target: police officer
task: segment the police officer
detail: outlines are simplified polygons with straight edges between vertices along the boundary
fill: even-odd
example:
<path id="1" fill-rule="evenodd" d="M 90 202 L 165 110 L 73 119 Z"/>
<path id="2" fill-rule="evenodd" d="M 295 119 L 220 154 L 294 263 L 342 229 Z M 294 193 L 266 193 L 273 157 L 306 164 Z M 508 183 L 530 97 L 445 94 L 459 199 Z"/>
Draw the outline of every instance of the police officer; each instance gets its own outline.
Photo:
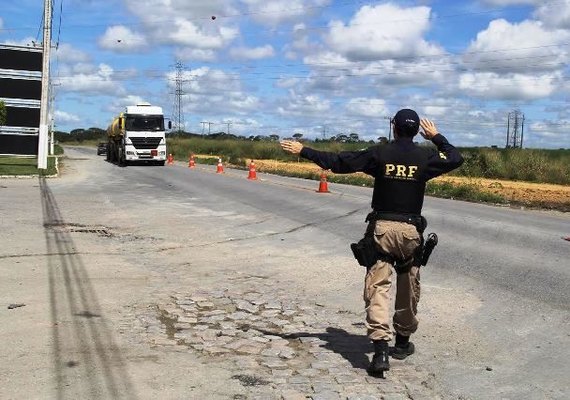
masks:
<path id="1" fill-rule="evenodd" d="M 408 340 L 416 330 L 419 322 L 416 317 L 420 292 L 418 251 L 423 242 L 423 231 L 426 225 L 425 219 L 421 217 L 426 181 L 459 167 L 463 162 L 462 155 L 438 131 L 434 123 L 427 119 L 420 119 L 417 113 L 410 109 L 401 109 L 392 119 L 395 140 L 387 144 L 373 146 L 365 150 L 335 153 L 319 151 L 309 148 L 298 142 L 285 140 L 280 143 L 284 150 L 312 161 L 324 169 L 329 169 L 335 173 L 363 172 L 375 178 L 372 202 L 373 212 L 366 218 L 369 222 L 366 235 L 373 238 L 372 245 L 378 253 L 378 260 L 367 268 L 364 292 L 367 332 L 374 345 L 374 354 L 368 369 L 369 374 L 382 374 L 389 369 L 389 355 L 397 359 L 404 359 L 415 352 L 414 344 Z M 395 264 L 397 273 L 396 286 L 395 312 L 393 316 L 393 326 L 396 333 L 395 346 L 390 349 L 389 344 L 394 335 L 390 327 L 390 291 L 394 276 L 392 268 Z M 413 139 L 422 126 L 421 136 L 433 143 L 436 148 L 420 146 L 413 143 Z"/>

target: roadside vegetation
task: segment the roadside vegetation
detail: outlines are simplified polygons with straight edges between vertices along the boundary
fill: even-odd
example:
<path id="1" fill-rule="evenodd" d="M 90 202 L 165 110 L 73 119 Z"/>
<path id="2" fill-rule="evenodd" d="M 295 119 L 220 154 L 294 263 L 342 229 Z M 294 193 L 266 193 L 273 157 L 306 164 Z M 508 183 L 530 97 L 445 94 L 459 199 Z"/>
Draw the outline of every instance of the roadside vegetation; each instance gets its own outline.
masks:
<path id="1" fill-rule="evenodd" d="M 549 150 L 531 149 L 467 148 L 459 148 L 465 159 L 463 166 L 450 175 L 467 178 L 460 181 L 436 180 L 428 182 L 426 193 L 432 196 L 498 204 L 518 204 L 515 195 L 505 195 L 499 190 L 492 190 L 502 185 L 498 183 L 491 188 L 481 186 L 480 180 L 489 179 L 570 185 L 570 149 Z M 246 169 L 251 160 L 255 160 L 258 171 L 317 180 L 320 179 L 320 169 L 312 163 L 296 156 L 289 155 L 282 151 L 279 145 L 280 137 L 276 135 L 247 137 L 231 135 L 221 132 L 208 135 L 181 133 L 167 135 L 167 148 L 176 160 L 187 162 L 192 153 L 197 163 L 216 164 L 220 156 L 226 165 Z M 336 152 L 364 149 L 376 143 L 372 141 L 361 141 L 357 134 L 341 135 L 324 140 L 306 141 L 302 138 L 302 134 L 294 134 L 290 139 L 304 141 L 310 146 L 319 150 Z M 67 144 L 77 144 L 95 146 L 98 142 L 107 140 L 105 130 L 94 128 L 88 129 L 77 129 L 69 133 L 56 132 L 57 141 Z M 326 176 L 330 182 L 350 184 L 362 186 L 372 186 L 372 179 L 364 174 L 339 175 L 330 173 Z M 554 206 L 548 202 L 522 201 L 524 205 L 570 210 L 570 198 L 562 207 Z M 387 142 L 386 138 L 379 138 L 380 142 Z M 431 146 L 430 142 L 421 144 Z"/>
<path id="2" fill-rule="evenodd" d="M 52 176 L 57 174 L 56 159 L 58 157 L 52 156 L 48 156 L 47 161 L 47 169 L 37 169 L 37 157 L 20 157 L 2 156 L 0 159 L 0 175 L 9 176 L 24 176 L 29 175 Z M 56 155 L 63 153 L 63 149 L 57 145 L 55 148 Z"/>
<path id="3" fill-rule="evenodd" d="M 570 150 L 507 149 L 485 148 L 461 148 L 460 150 L 465 159 L 463 166 L 452 173 L 454 175 L 475 178 L 487 178 L 570 185 Z M 267 160 L 309 162 L 287 154 L 282 151 L 277 141 L 261 141 L 226 139 L 214 140 L 200 137 L 194 138 L 173 137 L 168 139 L 168 150 L 177 160 L 187 160 L 190 153 L 220 157 L 226 162 L 236 165 L 242 165 L 252 159 L 257 160 Z M 347 143 L 324 141 L 316 141 L 308 143 L 311 147 L 321 150 L 334 152 L 346 150 L 356 150 L 365 148 L 373 144 L 367 142 Z"/>
<path id="4" fill-rule="evenodd" d="M 2 126 L 6 123 L 7 113 L 6 107 L 4 101 L 1 101 L 0 99 L 0 126 Z"/>

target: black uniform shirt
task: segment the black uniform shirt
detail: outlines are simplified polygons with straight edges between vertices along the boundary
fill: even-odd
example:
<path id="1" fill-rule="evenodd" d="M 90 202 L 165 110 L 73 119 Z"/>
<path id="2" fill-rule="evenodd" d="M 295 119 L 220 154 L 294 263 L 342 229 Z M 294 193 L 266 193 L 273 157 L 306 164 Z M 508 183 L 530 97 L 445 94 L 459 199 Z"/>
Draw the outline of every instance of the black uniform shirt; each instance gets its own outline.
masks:
<path id="1" fill-rule="evenodd" d="M 304 158 L 311 160 L 324 169 L 329 169 L 335 173 L 344 173 L 363 172 L 375 178 L 372 206 L 375 211 L 413 215 L 421 215 L 426 182 L 431 179 L 459 167 L 463 162 L 463 158 L 457 149 L 449 143 L 443 135 L 439 134 L 432 138 L 432 142 L 436 145 L 437 149 L 430 147 L 422 147 L 413 143 L 411 138 L 400 138 L 389 144 L 373 146 L 365 150 L 357 151 L 348 151 L 337 153 L 318 151 L 304 146 L 300 154 Z"/>

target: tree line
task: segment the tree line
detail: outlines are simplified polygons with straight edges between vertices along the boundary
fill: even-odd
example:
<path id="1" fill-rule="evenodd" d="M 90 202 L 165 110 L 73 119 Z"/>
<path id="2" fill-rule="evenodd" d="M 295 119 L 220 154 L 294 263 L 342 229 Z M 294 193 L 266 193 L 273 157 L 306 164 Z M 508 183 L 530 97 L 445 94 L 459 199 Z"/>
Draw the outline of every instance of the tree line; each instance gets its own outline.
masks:
<path id="1" fill-rule="evenodd" d="M 240 135 L 230 134 L 222 131 L 203 135 L 196 133 L 181 131 L 167 132 L 167 137 L 176 138 L 203 138 L 215 140 L 232 140 L 255 141 L 278 142 L 281 138 L 278 134 L 260 135 Z M 54 132 L 56 140 L 60 142 L 107 141 L 107 137 L 106 130 L 95 127 L 85 129 L 81 128 L 75 129 L 69 132 L 57 131 Z M 374 140 L 364 140 L 360 138 L 358 133 L 340 134 L 335 135 L 325 138 L 317 138 L 313 140 L 305 138 L 302 133 L 295 133 L 289 137 L 283 137 L 282 139 L 289 140 L 325 142 L 348 143 L 365 143 L 374 144 Z M 389 138 L 383 137 L 379 137 L 377 143 L 387 143 Z"/>

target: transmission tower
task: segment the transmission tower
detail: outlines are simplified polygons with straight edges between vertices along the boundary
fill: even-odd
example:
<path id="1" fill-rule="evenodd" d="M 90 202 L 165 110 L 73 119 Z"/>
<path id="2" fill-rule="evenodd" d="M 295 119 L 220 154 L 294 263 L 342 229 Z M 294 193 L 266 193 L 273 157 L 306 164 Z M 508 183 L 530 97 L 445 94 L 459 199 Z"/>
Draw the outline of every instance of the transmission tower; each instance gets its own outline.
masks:
<path id="1" fill-rule="evenodd" d="M 524 122 L 525 118 L 523 113 L 519 110 L 514 110 L 508 114 L 507 131 L 506 144 L 506 148 L 522 148 L 523 144 L 524 126 Z"/>
<path id="2" fill-rule="evenodd" d="M 185 93 L 183 89 L 183 74 L 185 66 L 181 61 L 177 61 L 175 65 L 176 72 L 175 83 L 175 90 L 174 111 L 173 115 L 174 121 L 174 128 L 176 132 L 182 131 L 184 127 L 184 114 L 183 109 L 182 98 Z"/>

